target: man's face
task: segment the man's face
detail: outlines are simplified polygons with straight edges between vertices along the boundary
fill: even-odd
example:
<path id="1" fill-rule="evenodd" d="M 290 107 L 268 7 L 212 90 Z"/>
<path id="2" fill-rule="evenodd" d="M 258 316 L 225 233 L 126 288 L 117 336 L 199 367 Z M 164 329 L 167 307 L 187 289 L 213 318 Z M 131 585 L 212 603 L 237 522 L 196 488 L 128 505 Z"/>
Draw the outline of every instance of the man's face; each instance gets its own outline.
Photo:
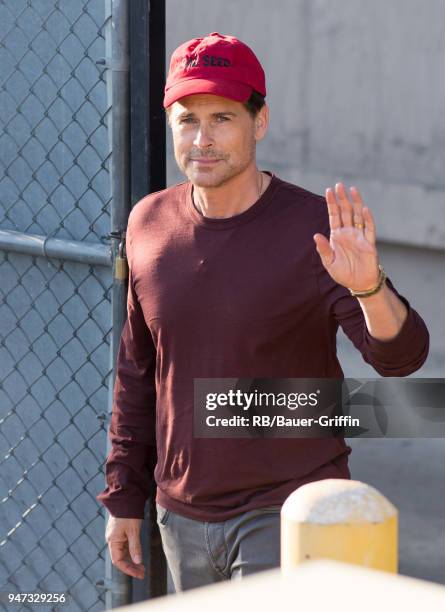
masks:
<path id="1" fill-rule="evenodd" d="M 209 94 L 196 94 L 184 97 L 172 104 L 170 108 L 169 121 L 172 130 L 175 158 L 180 169 L 194 185 L 201 187 L 218 187 L 245 170 L 255 158 L 256 142 L 262 138 L 267 130 L 268 114 L 267 104 L 261 109 L 254 120 L 242 103 L 227 98 Z"/>

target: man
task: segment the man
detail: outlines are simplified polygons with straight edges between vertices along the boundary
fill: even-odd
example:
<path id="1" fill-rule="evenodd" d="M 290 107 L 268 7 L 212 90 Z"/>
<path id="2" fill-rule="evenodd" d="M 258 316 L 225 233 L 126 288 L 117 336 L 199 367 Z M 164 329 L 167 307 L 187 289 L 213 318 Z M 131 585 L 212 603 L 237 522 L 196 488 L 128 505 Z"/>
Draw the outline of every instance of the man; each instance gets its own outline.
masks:
<path id="1" fill-rule="evenodd" d="M 243 576 L 279 565 L 279 509 L 289 494 L 304 483 L 327 478 L 350 478 L 347 458 L 351 450 L 342 438 L 320 439 L 209 439 L 193 437 L 194 378 L 343 378 L 343 373 L 336 355 L 336 334 L 339 323 L 364 358 L 381 376 L 407 376 L 423 365 L 429 351 L 429 335 L 423 320 L 386 277 L 377 254 L 374 218 L 355 187 L 348 193 L 342 183 L 326 190 L 326 199 L 256 168 L 256 143 L 266 135 L 269 121 L 264 72 L 253 51 L 238 39 L 215 32 L 183 44 L 172 54 L 164 101 L 172 131 L 176 161 L 188 180 L 143 198 L 131 211 L 127 231 L 127 254 L 129 266 L 128 315 L 119 347 L 110 434 L 112 449 L 106 463 L 107 488 L 97 497 L 110 510 L 107 538 L 113 563 L 131 576 L 143 578 L 140 530 L 151 482 L 156 479 L 158 524 L 176 591 Z"/>

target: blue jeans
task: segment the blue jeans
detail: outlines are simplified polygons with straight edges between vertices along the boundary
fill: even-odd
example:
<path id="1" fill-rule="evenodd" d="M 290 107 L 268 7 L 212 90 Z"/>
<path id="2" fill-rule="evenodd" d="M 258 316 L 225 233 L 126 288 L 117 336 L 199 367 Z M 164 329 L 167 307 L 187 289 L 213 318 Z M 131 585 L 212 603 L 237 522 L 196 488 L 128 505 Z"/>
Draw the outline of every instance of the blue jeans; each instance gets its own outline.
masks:
<path id="1" fill-rule="evenodd" d="M 238 580 L 250 574 L 280 566 L 280 514 L 281 506 L 270 506 L 248 511 L 222 522 L 209 522 L 192 519 L 163 508 L 156 501 L 157 521 L 161 535 L 163 548 L 176 592 L 182 591 L 226 580 Z"/>

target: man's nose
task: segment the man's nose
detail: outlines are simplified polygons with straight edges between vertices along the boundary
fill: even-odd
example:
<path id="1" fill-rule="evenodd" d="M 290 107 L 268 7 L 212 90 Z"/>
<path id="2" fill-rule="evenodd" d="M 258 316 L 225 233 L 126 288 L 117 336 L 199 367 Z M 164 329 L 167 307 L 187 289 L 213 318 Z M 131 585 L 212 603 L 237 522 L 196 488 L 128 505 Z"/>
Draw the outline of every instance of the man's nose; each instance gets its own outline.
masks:
<path id="1" fill-rule="evenodd" d="M 200 147 L 205 147 L 209 146 L 213 144 L 213 140 L 212 135 L 210 130 L 207 126 L 201 125 L 198 129 L 194 139 L 193 144 Z"/>

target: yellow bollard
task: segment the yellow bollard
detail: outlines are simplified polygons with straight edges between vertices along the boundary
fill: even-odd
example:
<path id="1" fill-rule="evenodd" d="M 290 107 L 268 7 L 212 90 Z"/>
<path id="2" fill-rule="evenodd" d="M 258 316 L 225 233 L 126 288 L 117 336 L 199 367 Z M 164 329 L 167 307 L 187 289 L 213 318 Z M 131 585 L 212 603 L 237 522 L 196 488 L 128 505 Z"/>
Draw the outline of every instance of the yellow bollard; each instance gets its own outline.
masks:
<path id="1" fill-rule="evenodd" d="M 396 508 L 380 493 L 373 487 L 359 481 L 344 479 L 324 479 L 301 486 L 286 498 L 281 510 L 281 570 L 285 573 L 306 560 L 326 558 L 394 573 L 398 572 L 398 513 Z"/>

